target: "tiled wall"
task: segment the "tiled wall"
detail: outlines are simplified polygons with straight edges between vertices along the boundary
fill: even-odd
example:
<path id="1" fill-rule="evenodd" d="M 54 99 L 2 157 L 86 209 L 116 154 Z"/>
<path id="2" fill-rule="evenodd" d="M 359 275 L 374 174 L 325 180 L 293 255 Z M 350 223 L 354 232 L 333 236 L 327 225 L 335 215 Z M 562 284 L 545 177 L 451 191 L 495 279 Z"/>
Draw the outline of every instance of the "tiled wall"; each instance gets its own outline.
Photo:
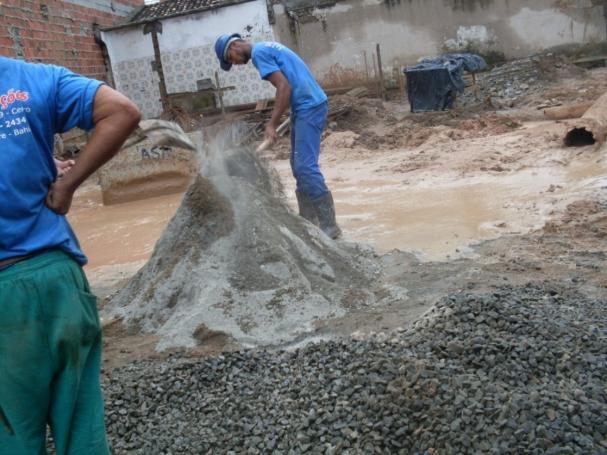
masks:
<path id="1" fill-rule="evenodd" d="M 218 72 L 221 87 L 235 86 L 235 89 L 223 93 L 224 105 L 229 106 L 250 103 L 263 99 L 274 97 L 275 89 L 270 83 L 261 79 L 258 72 L 251 63 L 243 66 L 235 66 L 228 72 L 222 71 L 219 67 L 212 45 L 207 45 L 166 53 L 161 53 L 164 75 L 168 93 L 196 92 L 196 80 L 209 78 L 215 81 L 215 71 Z M 117 89 L 134 101 L 142 111 L 146 118 L 157 117 L 161 112 L 160 95 L 158 85 L 158 75 L 151 67 L 152 57 L 121 62 L 115 66 L 114 73 Z"/>
<path id="2" fill-rule="evenodd" d="M 160 93 L 158 86 L 158 77 L 156 72 L 152 71 L 151 63 L 153 59 L 144 58 L 142 59 L 125 61 L 118 64 L 114 69 L 114 76 L 117 90 L 118 90 L 135 102 L 142 112 L 145 118 L 156 117 L 161 113 Z"/>

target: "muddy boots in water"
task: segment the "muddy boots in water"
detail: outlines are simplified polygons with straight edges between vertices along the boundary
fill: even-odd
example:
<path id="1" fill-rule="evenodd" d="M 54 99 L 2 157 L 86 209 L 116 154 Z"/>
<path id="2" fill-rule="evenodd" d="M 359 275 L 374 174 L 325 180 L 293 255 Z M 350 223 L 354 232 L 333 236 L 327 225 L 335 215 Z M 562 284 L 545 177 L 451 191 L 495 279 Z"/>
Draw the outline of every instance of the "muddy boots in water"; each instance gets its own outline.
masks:
<path id="1" fill-rule="evenodd" d="M 333 239 L 337 239 L 341 234 L 341 230 L 336 222 L 334 203 L 331 192 L 328 192 L 316 200 L 311 201 L 319 221 L 319 226 L 326 235 Z"/>
<path id="2" fill-rule="evenodd" d="M 317 214 L 311 199 L 306 195 L 302 192 L 296 190 L 296 194 L 299 210 L 299 215 L 303 218 L 309 221 L 317 226 L 319 225 L 318 218 Z"/>

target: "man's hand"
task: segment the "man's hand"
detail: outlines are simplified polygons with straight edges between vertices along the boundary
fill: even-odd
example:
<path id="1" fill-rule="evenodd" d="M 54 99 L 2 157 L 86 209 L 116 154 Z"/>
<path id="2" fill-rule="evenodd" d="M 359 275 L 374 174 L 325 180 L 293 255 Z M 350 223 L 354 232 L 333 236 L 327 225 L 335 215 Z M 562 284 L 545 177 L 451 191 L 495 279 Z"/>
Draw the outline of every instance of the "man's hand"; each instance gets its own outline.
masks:
<path id="1" fill-rule="evenodd" d="M 54 162 L 56 166 L 58 175 L 58 177 L 61 177 L 66 173 L 74 166 L 75 162 L 74 160 L 67 160 L 65 161 L 54 158 Z"/>
<path id="2" fill-rule="evenodd" d="M 269 123 L 268 123 L 265 128 L 264 137 L 265 140 L 269 140 L 272 143 L 274 143 L 278 137 L 277 130 L 276 132 L 276 128 L 273 124 Z"/>
<path id="3" fill-rule="evenodd" d="M 46 205 L 55 212 L 61 215 L 67 214 L 71 206 L 74 192 L 63 183 L 63 179 L 60 179 L 51 184 L 46 199 Z"/>

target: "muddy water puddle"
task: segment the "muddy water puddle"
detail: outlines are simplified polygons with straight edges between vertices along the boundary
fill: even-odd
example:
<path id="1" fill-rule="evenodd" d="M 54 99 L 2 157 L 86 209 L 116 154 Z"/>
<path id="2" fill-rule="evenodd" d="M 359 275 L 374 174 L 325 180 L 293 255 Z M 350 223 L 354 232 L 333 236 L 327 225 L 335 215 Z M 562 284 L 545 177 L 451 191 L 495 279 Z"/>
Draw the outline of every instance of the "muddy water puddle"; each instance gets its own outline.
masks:
<path id="1" fill-rule="evenodd" d="M 477 242 L 507 234 L 521 233 L 541 226 L 560 201 L 568 197 L 607 188 L 607 165 L 594 162 L 575 162 L 558 170 L 524 171 L 508 175 L 469 178 L 419 181 L 407 184 L 400 180 L 401 175 L 378 178 L 363 178 L 360 173 L 341 168 L 334 181 L 329 180 L 336 202 L 338 221 L 344 230 L 346 239 L 373 245 L 380 253 L 396 249 L 413 252 L 425 260 L 444 260 L 469 252 L 469 246 Z M 174 194 L 108 206 L 103 206 L 98 186 L 90 185 L 80 190 L 75 198 L 73 207 L 68 217 L 89 259 L 88 271 L 96 270 L 98 275 L 114 278 L 113 270 L 136 270 L 149 258 L 156 242 L 179 206 L 183 194 Z M 289 204 L 295 209 L 294 182 L 287 167 L 279 163 L 278 169 L 285 186 Z"/>
<path id="2" fill-rule="evenodd" d="M 607 162 L 602 162 L 598 160 L 593 161 L 575 161 L 568 166 L 566 170 L 566 174 L 567 182 L 574 187 L 585 188 L 598 188 L 603 189 L 607 188 Z"/>
<path id="3" fill-rule="evenodd" d="M 468 245 L 477 241 L 496 237 L 507 232 L 520 232 L 534 227 L 529 212 L 533 197 L 530 193 L 522 197 L 519 186 L 503 183 L 438 184 L 427 187 L 413 187 L 386 182 L 379 187 L 376 182 L 370 185 L 362 182 L 354 186 L 335 185 L 334 193 L 338 204 L 340 222 L 352 240 L 372 244 L 380 253 L 396 249 L 414 252 L 423 260 L 444 260 L 467 250 Z M 359 197 L 351 198 L 346 195 L 355 190 Z"/>
<path id="4" fill-rule="evenodd" d="M 68 218 L 80 242 L 82 249 L 89 259 L 87 269 L 131 263 L 147 260 L 151 254 L 156 242 L 179 206 L 182 197 L 181 193 L 168 195 L 108 206 L 104 206 L 101 201 L 101 193 L 99 187 L 91 185 L 78 192 Z"/>
<path id="5" fill-rule="evenodd" d="M 470 246 L 481 241 L 507 234 L 519 234 L 541 227 L 553 212 L 563 208 L 563 203 L 607 185 L 607 169 L 599 166 L 586 165 L 569 168 L 561 172 L 523 172 L 493 179 L 483 178 L 448 181 L 422 182 L 414 186 L 397 183 L 393 181 L 360 181 L 355 184 L 337 182 L 332 186 L 339 212 L 339 220 L 348 236 L 353 240 L 372 244 L 380 253 L 395 249 L 414 252 L 423 260 L 444 260 L 470 252 Z"/>
<path id="6" fill-rule="evenodd" d="M 382 178 L 372 177 L 373 173 L 362 174 L 358 168 L 349 169 L 344 167 L 328 176 L 336 204 L 338 220 L 348 240 L 370 244 L 382 253 L 395 249 L 412 252 L 423 260 L 440 261 L 468 254 L 475 243 L 504 235 L 524 233 L 541 227 L 548 218 L 570 201 L 590 195 L 596 190 L 607 186 L 607 166 L 592 160 L 575 161 L 568 166 L 523 170 L 515 173 L 491 174 L 456 179 L 438 176 L 423 180 L 415 180 L 405 183 L 399 175 L 388 175 Z M 278 169 L 284 183 L 290 204 L 296 209 L 296 202 L 293 196 L 293 180 L 287 168 L 279 164 Z"/>

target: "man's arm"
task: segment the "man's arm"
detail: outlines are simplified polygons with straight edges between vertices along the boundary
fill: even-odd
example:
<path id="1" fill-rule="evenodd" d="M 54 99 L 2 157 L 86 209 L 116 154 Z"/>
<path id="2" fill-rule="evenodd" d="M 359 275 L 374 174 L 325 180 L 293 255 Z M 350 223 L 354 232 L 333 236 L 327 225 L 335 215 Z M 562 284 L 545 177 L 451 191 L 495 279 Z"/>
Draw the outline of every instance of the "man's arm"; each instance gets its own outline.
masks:
<path id="1" fill-rule="evenodd" d="M 106 86 L 101 86 L 95 96 L 93 108 L 93 117 L 94 129 L 85 147 L 80 153 L 75 165 L 63 177 L 52 184 L 47 195 L 46 202 L 47 206 L 59 214 L 66 214 L 69 210 L 75 190 L 94 172 L 116 154 L 126 139 L 139 123 L 141 115 L 137 107 L 127 98 L 118 92 Z"/>
<path id="2" fill-rule="evenodd" d="M 291 87 L 287 79 L 281 71 L 275 71 L 268 76 L 267 80 L 275 86 L 276 90 L 275 104 L 272 113 L 271 118 L 265 128 L 265 138 L 274 141 L 277 137 L 276 129 L 279 125 L 281 117 L 290 104 Z"/>

